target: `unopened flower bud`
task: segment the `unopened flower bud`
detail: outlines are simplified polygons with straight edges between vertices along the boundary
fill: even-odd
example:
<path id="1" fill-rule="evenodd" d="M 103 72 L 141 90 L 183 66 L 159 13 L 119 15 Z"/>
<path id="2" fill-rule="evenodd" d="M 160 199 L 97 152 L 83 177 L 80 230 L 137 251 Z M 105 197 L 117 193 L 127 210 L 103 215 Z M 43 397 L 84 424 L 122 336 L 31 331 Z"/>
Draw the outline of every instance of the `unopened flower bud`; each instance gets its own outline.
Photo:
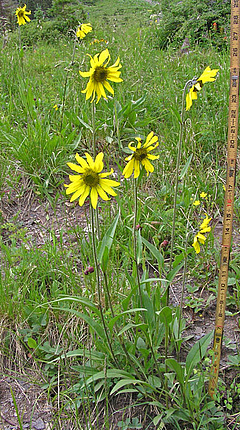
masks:
<path id="1" fill-rule="evenodd" d="M 89 274 L 94 272 L 94 268 L 91 266 L 87 267 L 88 268 L 84 271 L 84 275 L 89 275 Z"/>
<path id="2" fill-rule="evenodd" d="M 168 244 L 169 243 L 168 240 L 164 240 L 160 245 L 161 248 L 165 248 Z"/>
<path id="3" fill-rule="evenodd" d="M 136 226 L 136 230 L 140 230 L 142 228 L 140 224 L 137 224 Z"/>

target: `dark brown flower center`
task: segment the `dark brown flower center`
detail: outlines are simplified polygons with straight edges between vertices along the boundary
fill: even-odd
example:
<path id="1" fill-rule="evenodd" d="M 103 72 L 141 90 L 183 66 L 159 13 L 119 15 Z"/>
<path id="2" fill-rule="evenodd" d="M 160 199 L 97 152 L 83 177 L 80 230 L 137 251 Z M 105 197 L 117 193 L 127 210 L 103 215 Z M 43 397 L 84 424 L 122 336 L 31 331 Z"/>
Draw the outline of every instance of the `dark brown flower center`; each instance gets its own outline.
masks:
<path id="1" fill-rule="evenodd" d="M 95 81 L 99 82 L 103 83 L 102 82 L 106 81 L 108 73 L 107 69 L 105 67 L 99 66 L 97 66 L 93 74 L 93 77 Z"/>
<path id="2" fill-rule="evenodd" d="M 18 12 L 18 17 L 22 18 L 23 16 L 24 18 L 24 10 L 23 12 L 22 10 Z"/>
<path id="3" fill-rule="evenodd" d="M 83 180 L 85 184 L 91 187 L 95 187 L 97 186 L 99 182 L 99 178 L 98 173 L 94 172 L 93 170 L 89 169 L 83 175 Z"/>
<path id="4" fill-rule="evenodd" d="M 143 159 L 147 158 L 147 149 L 145 148 L 139 148 L 141 149 L 136 149 L 135 154 L 134 152 L 133 156 L 136 160 L 141 162 Z"/>

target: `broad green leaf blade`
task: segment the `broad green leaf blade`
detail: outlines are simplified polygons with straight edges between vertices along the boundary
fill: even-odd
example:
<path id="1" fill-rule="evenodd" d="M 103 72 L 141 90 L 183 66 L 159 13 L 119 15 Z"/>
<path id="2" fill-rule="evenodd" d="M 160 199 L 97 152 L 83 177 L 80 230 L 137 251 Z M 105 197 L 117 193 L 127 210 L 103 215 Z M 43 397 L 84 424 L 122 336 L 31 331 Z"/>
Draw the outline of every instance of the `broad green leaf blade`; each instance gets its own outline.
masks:
<path id="1" fill-rule="evenodd" d="M 37 343 L 33 338 L 29 337 L 27 341 L 29 348 L 34 349 L 38 348 L 37 347 Z"/>
<path id="2" fill-rule="evenodd" d="M 93 382 L 103 379 L 121 378 L 123 379 L 127 378 L 132 379 L 132 378 L 131 374 L 122 370 L 118 369 L 114 368 L 116 369 L 110 369 L 106 371 L 104 370 L 97 373 L 86 380 L 86 385 L 88 385 Z"/>
<path id="3" fill-rule="evenodd" d="M 156 259 L 161 268 L 162 268 L 164 264 L 164 260 L 163 256 L 159 250 L 152 244 L 146 240 L 146 239 L 142 237 L 142 241 L 147 247 L 152 254 Z"/>
<path id="4" fill-rule="evenodd" d="M 188 159 L 180 174 L 180 180 L 182 180 L 186 174 L 189 168 L 192 158 L 193 154 L 191 154 Z"/>
<path id="5" fill-rule="evenodd" d="M 110 227 L 108 229 L 101 242 L 101 244 L 100 248 L 98 252 L 98 259 L 101 264 L 102 262 L 102 260 L 105 248 L 106 246 L 108 249 L 108 251 L 110 251 L 113 241 L 114 236 L 119 218 L 120 214 L 121 213 L 118 213 Z"/>
<path id="6" fill-rule="evenodd" d="M 86 128 L 89 129 L 93 134 L 93 130 L 91 126 L 80 118 L 79 116 L 78 118 L 79 122 Z"/>
<path id="7" fill-rule="evenodd" d="M 180 364 L 173 358 L 169 358 L 171 359 L 166 359 L 166 363 L 168 367 L 176 373 L 177 379 L 182 389 L 183 389 L 184 383 L 184 371 Z"/>
<path id="8" fill-rule="evenodd" d="M 211 332 L 202 337 L 200 340 L 195 343 L 189 352 L 186 359 L 186 368 L 187 378 L 188 380 L 194 368 L 201 360 L 205 355 L 208 347 L 212 339 L 213 334 L 213 330 Z"/>
<path id="9" fill-rule="evenodd" d="M 161 322 L 164 323 L 165 327 L 168 327 L 172 320 L 172 309 L 170 307 L 166 306 L 159 311 L 156 313 L 159 315 L 160 319 Z"/>
<path id="10" fill-rule="evenodd" d="M 124 315 L 130 314 L 132 313 L 146 311 L 146 309 L 144 308 L 132 308 L 134 309 L 127 310 L 123 312 L 122 313 L 117 315 L 109 321 L 108 326 L 109 329 L 112 330 L 114 325 L 118 319 L 122 317 Z"/>

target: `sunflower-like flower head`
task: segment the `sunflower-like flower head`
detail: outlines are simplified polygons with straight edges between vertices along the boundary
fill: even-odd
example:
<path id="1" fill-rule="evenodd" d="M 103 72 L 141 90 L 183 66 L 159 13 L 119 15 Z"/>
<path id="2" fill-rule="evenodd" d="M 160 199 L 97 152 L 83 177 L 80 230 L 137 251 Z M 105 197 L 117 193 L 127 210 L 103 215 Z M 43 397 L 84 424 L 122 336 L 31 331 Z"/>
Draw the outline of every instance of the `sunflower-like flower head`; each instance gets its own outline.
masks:
<path id="1" fill-rule="evenodd" d="M 211 227 L 209 226 L 209 222 L 210 222 L 212 218 L 209 218 L 207 214 L 206 216 L 201 225 L 200 224 L 200 229 L 196 235 L 194 236 L 194 240 L 192 245 L 195 250 L 196 254 L 200 253 L 200 244 L 204 244 L 206 240 L 206 238 L 203 234 L 211 231 Z"/>
<path id="2" fill-rule="evenodd" d="M 26 24 L 26 21 L 30 22 L 30 18 L 26 15 L 30 15 L 31 13 L 31 11 L 26 11 L 26 4 L 22 7 L 17 8 L 16 13 L 17 19 L 19 26 L 22 25 Z"/>
<path id="3" fill-rule="evenodd" d="M 90 23 L 86 23 L 88 24 L 81 24 L 78 28 L 76 34 L 77 37 L 81 39 L 83 39 L 88 33 L 92 31 L 92 27 Z"/>
<path id="4" fill-rule="evenodd" d="M 112 188 L 120 185 L 119 182 L 105 178 L 113 173 L 113 169 L 109 172 L 101 173 L 104 167 L 103 160 L 104 152 L 100 152 L 96 157 L 95 162 L 88 153 L 85 152 L 86 160 L 78 155 L 77 153 L 75 157 L 79 165 L 69 162 L 68 165 L 71 169 L 80 174 L 76 175 L 68 175 L 71 183 L 67 185 L 65 183 L 66 190 L 66 194 L 73 194 L 70 200 L 71 202 L 79 198 L 79 205 L 82 206 L 90 193 L 91 206 L 96 209 L 99 195 L 104 200 L 110 200 L 107 193 L 112 196 L 116 196 L 115 192 Z"/>
<path id="5" fill-rule="evenodd" d="M 208 66 L 199 78 L 192 81 L 192 85 L 189 90 L 189 91 L 186 96 L 186 109 L 187 111 L 191 108 L 192 104 L 192 100 L 197 100 L 197 93 L 202 89 L 203 85 L 207 82 L 211 82 L 215 81 L 217 72 L 220 70 L 218 69 L 213 69 L 211 70 L 209 66 Z"/>
<path id="6" fill-rule="evenodd" d="M 134 170 L 134 178 L 138 177 L 140 173 L 140 164 L 144 167 L 147 173 L 148 177 L 149 173 L 154 171 L 154 167 L 149 160 L 154 160 L 159 158 L 159 154 L 158 156 L 150 154 L 151 150 L 152 151 L 159 145 L 158 138 L 153 132 L 150 132 L 147 137 L 146 142 L 142 145 L 141 138 L 137 137 L 136 139 L 138 143 L 137 142 L 137 147 L 133 146 L 131 141 L 128 146 L 133 153 L 124 159 L 128 162 L 123 171 L 124 178 L 129 178 Z"/>
<path id="7" fill-rule="evenodd" d="M 88 54 L 90 58 L 90 64 L 91 66 L 89 72 L 83 72 L 79 71 L 80 75 L 84 77 L 89 77 L 89 81 L 86 88 L 81 92 L 86 94 L 86 101 L 92 96 L 91 103 L 95 98 L 96 93 L 97 95 L 97 104 L 102 96 L 107 99 L 105 88 L 114 96 L 114 91 L 108 81 L 109 80 L 115 82 L 122 82 L 122 79 L 120 77 L 121 72 L 118 70 L 122 67 L 120 63 L 119 57 L 116 62 L 112 66 L 108 67 L 107 66 L 110 60 L 110 55 L 108 49 L 106 49 L 99 54 L 96 54 L 93 58 Z"/>

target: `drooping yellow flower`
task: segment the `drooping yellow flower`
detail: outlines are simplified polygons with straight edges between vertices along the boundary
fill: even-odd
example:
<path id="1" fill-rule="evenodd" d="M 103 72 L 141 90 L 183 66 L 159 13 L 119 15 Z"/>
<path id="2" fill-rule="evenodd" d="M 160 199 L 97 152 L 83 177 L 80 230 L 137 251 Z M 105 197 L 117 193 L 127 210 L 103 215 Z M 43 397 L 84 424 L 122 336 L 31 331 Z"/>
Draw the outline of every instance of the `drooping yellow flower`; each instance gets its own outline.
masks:
<path id="1" fill-rule="evenodd" d="M 67 185 L 65 183 L 66 190 L 66 194 L 73 194 L 70 200 L 71 202 L 79 198 L 79 205 L 82 206 L 90 193 L 91 206 L 96 209 L 99 195 L 104 200 L 110 200 L 107 193 L 112 196 L 116 196 L 115 192 L 112 188 L 120 185 L 119 182 L 105 178 L 113 173 L 113 169 L 109 172 L 101 173 L 104 167 L 103 160 L 104 152 L 100 152 L 96 157 L 95 162 L 88 153 L 85 152 L 86 160 L 78 155 L 77 153 L 75 157 L 79 165 L 69 162 L 68 165 L 71 169 L 80 174 L 76 175 L 68 175 L 71 183 Z"/>
<path id="2" fill-rule="evenodd" d="M 199 206 L 200 205 L 200 201 L 199 200 L 196 200 L 193 202 L 193 206 Z"/>
<path id="3" fill-rule="evenodd" d="M 138 143 L 137 142 L 137 147 L 132 146 L 133 142 L 130 142 L 128 146 L 133 153 L 124 159 L 128 162 L 123 171 L 124 178 L 129 178 L 134 170 L 134 178 L 138 177 L 140 173 L 140 165 L 143 165 L 147 173 L 148 177 L 149 173 L 154 171 L 154 167 L 149 160 L 154 160 L 159 158 L 160 155 L 156 156 L 149 153 L 159 145 L 158 138 L 153 132 L 150 132 L 147 137 L 146 142 L 142 145 L 141 138 L 137 137 L 136 139 Z"/>
<path id="4" fill-rule="evenodd" d="M 31 11 L 26 11 L 26 4 L 22 7 L 17 8 L 16 13 L 17 19 L 19 26 L 22 25 L 26 24 L 26 21 L 30 22 L 30 18 L 26 15 L 30 15 L 31 13 Z"/>
<path id="5" fill-rule="evenodd" d="M 76 34 L 76 36 L 80 38 L 81 39 L 83 39 L 88 33 L 92 31 L 92 27 L 90 23 L 86 23 L 88 24 L 81 24 L 78 28 Z"/>
<path id="6" fill-rule="evenodd" d="M 207 193 L 203 192 L 201 192 L 200 197 L 202 198 L 206 198 L 207 197 Z"/>
<path id="7" fill-rule="evenodd" d="M 58 105 L 56 103 L 53 107 L 53 110 L 54 108 L 57 112 L 58 108 Z"/>
<path id="8" fill-rule="evenodd" d="M 122 82 L 122 79 L 120 77 L 121 72 L 118 70 L 122 67 L 120 63 L 119 57 L 116 62 L 112 66 L 108 67 L 107 66 L 110 60 L 110 55 L 108 49 L 106 49 L 99 54 L 96 54 L 93 58 L 88 54 L 90 58 L 90 64 L 91 66 L 89 72 L 83 72 L 79 71 L 80 75 L 84 77 L 89 77 L 89 81 L 85 90 L 82 91 L 82 93 L 86 93 L 86 101 L 92 96 L 91 103 L 95 98 L 96 93 L 97 95 L 97 104 L 102 95 L 106 100 L 107 98 L 104 87 L 114 96 L 114 90 L 109 84 L 108 80 L 115 82 Z"/>
<path id="9" fill-rule="evenodd" d="M 209 223 L 212 219 L 213 218 L 208 218 L 208 216 L 207 214 L 201 225 L 200 226 L 200 232 L 203 233 L 210 232 L 211 230 L 211 226 L 210 228 Z"/>
<path id="10" fill-rule="evenodd" d="M 200 229 L 196 235 L 194 236 L 194 240 L 192 245 L 195 250 L 196 253 L 198 254 L 200 251 L 200 244 L 204 244 L 206 240 L 206 238 L 203 233 L 206 233 L 211 231 L 211 227 L 209 226 L 209 222 L 210 222 L 212 218 L 209 218 L 207 214 L 206 216 L 201 225 L 200 224 Z"/>
<path id="11" fill-rule="evenodd" d="M 193 83 L 186 96 L 186 109 L 187 111 L 191 108 L 192 104 L 192 100 L 196 100 L 197 98 L 197 93 L 202 89 L 203 85 L 207 82 L 211 82 L 215 81 L 217 72 L 219 71 L 219 69 L 215 69 L 211 70 L 209 66 L 208 66 L 197 80 L 193 81 Z"/>
<path id="12" fill-rule="evenodd" d="M 193 246 L 197 254 L 200 252 L 200 244 L 204 244 L 206 240 L 206 237 L 204 235 L 199 232 L 195 235 L 194 240 L 192 246 Z"/>

